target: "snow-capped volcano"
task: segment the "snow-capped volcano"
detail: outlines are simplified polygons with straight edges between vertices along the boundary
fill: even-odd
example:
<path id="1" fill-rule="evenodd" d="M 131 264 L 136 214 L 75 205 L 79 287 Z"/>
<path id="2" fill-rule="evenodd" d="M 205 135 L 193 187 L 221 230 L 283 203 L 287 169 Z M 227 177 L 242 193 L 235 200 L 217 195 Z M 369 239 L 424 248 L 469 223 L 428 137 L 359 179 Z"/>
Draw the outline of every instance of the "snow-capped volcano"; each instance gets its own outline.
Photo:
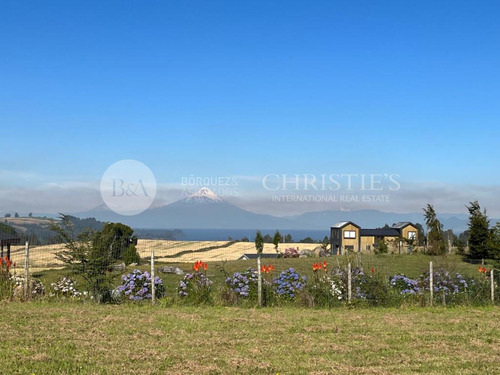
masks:
<path id="1" fill-rule="evenodd" d="M 220 203 L 224 201 L 215 193 L 207 187 L 203 187 L 185 199 L 185 202 L 197 202 L 197 203 L 201 202 Z"/>

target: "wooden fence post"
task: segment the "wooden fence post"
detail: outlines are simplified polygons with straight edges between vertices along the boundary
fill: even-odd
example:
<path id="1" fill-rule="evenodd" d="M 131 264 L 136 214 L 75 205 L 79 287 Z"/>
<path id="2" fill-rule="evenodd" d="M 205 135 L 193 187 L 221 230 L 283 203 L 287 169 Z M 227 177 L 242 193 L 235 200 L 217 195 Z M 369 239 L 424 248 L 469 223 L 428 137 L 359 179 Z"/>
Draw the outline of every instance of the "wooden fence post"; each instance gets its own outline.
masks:
<path id="1" fill-rule="evenodd" d="M 494 291 L 495 293 L 494 286 L 494 271 L 495 270 L 491 269 L 490 274 L 491 293 L 491 300 L 493 305 L 495 302 Z"/>
<path id="2" fill-rule="evenodd" d="M 155 279 L 154 260 L 154 252 L 152 249 L 151 254 L 151 294 L 152 300 L 151 298 L 152 304 L 153 305 L 155 305 L 156 295 L 155 297 L 156 292 Z"/>
<path id="3" fill-rule="evenodd" d="M 347 269 L 348 287 L 348 303 L 351 303 L 352 293 L 352 283 L 351 268 L 351 264 L 349 261 Z"/>
<path id="4" fill-rule="evenodd" d="M 262 307 L 262 283 L 261 264 L 261 260 L 260 253 L 257 259 L 258 277 L 258 303 L 259 307 Z"/>
<path id="5" fill-rule="evenodd" d="M 431 260 L 429 265 L 430 279 L 429 278 L 430 285 L 430 306 L 433 306 L 433 293 L 434 293 L 433 289 L 434 285 L 433 280 L 433 264 Z"/>
<path id="6" fill-rule="evenodd" d="M 30 242 L 26 241 L 25 246 L 25 259 L 24 276 L 25 282 L 24 293 L 24 297 L 26 301 L 30 296 L 30 290 L 29 269 L 29 243 Z"/>

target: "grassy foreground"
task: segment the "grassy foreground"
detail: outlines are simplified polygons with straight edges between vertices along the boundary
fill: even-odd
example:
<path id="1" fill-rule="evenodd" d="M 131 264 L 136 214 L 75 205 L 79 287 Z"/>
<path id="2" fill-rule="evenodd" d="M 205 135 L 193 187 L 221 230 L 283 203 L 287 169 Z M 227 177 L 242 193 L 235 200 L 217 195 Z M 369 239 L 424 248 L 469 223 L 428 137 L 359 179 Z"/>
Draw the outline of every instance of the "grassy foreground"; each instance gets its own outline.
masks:
<path id="1" fill-rule="evenodd" d="M 251 309 L 177 306 L 165 308 L 146 305 L 96 305 L 90 304 L 33 302 L 4 304 L 1 309 L 0 374 L 230 374 L 416 374 L 496 374 L 500 367 L 500 309 L 495 307 L 481 308 L 348 309 L 316 310 L 293 308 Z"/>

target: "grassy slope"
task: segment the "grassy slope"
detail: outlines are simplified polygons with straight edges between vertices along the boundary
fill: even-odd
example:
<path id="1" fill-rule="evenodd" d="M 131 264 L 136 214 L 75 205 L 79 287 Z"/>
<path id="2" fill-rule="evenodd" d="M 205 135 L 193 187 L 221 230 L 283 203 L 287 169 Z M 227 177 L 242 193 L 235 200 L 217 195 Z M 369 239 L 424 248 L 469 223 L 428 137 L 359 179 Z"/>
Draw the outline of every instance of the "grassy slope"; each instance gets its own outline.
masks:
<path id="1" fill-rule="evenodd" d="M 193 373 L 214 374 L 222 373 L 263 374 L 349 373 L 364 374 L 490 374 L 497 373 L 500 363 L 500 308 L 414 309 L 352 309 L 314 310 L 291 308 L 255 309 L 175 307 L 164 308 L 130 304 L 114 306 L 68 303 L 11 303 L 3 306 L 0 318 L 2 337 L 0 341 L 0 374 L 189 374 Z"/>

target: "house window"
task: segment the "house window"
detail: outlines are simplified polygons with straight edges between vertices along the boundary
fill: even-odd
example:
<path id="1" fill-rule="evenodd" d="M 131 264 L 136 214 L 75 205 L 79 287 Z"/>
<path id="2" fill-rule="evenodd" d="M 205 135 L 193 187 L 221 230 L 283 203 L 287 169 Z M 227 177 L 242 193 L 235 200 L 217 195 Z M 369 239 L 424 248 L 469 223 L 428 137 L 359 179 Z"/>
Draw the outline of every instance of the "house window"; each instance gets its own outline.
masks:
<path id="1" fill-rule="evenodd" d="M 371 250 L 371 246 L 370 245 L 366 245 L 366 250 L 369 251 Z"/>
<path id="2" fill-rule="evenodd" d="M 416 239 L 416 232 L 414 231 L 409 231 L 408 234 L 408 238 L 409 240 L 413 240 Z"/>
<path id="3" fill-rule="evenodd" d="M 356 237 L 356 231 L 350 231 L 346 230 L 345 232 L 344 230 L 344 238 L 349 239 L 355 239 Z"/>

